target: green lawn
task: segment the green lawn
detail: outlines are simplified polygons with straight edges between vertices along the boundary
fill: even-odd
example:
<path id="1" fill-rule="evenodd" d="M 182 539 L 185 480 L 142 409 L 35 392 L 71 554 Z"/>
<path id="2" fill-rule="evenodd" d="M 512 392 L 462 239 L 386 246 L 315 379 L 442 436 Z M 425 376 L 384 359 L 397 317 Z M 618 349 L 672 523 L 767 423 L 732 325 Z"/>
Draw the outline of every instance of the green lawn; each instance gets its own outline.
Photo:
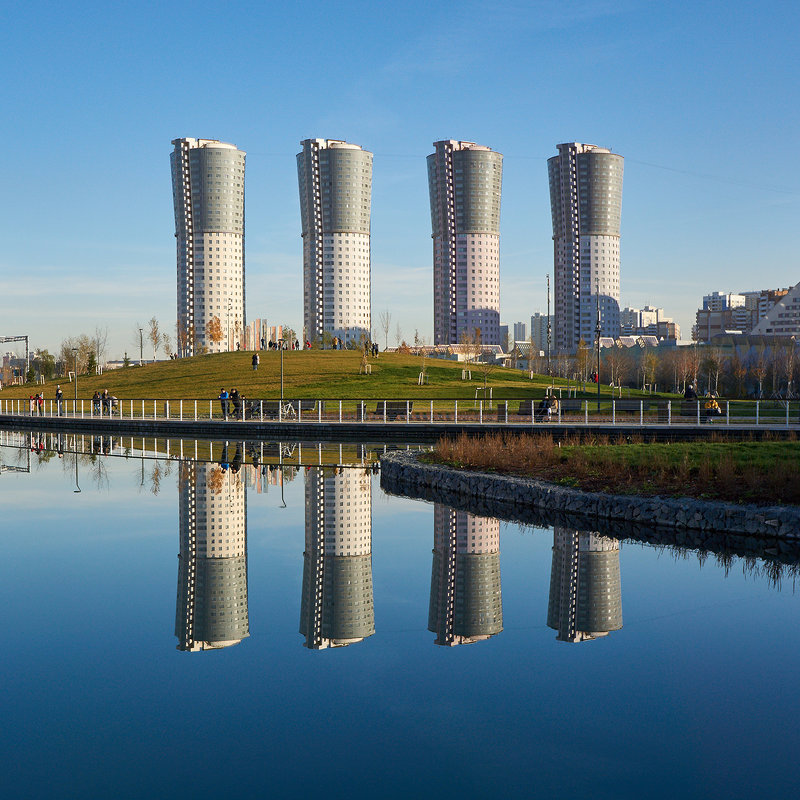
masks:
<path id="1" fill-rule="evenodd" d="M 800 504 L 800 472 L 795 468 L 800 460 L 800 443 L 794 439 L 785 441 L 731 442 L 719 441 L 713 434 L 710 441 L 661 443 L 637 441 L 622 444 L 612 443 L 602 437 L 592 444 L 580 444 L 576 437 L 568 438 L 559 445 L 551 437 L 507 434 L 503 433 L 474 438 L 460 436 L 452 440 L 442 439 L 428 459 L 458 467 L 490 472 L 507 472 L 593 491 L 703 497 L 747 502 Z"/>
<path id="2" fill-rule="evenodd" d="M 427 358 L 426 367 L 429 383 L 423 387 L 417 385 L 422 360 L 416 356 L 396 353 L 382 354 L 376 359 L 370 359 L 372 375 L 360 375 L 361 353 L 354 351 L 311 351 L 284 351 L 284 397 L 294 399 L 391 399 L 442 398 L 475 399 L 475 389 L 483 384 L 481 368 L 472 364 L 472 380 L 462 381 L 463 363 Z M 187 399 L 217 398 L 221 387 L 234 388 L 249 398 L 276 398 L 280 396 L 280 352 L 261 352 L 261 364 L 255 373 L 251 366 L 251 352 L 215 354 L 109 371 L 100 376 L 80 376 L 78 382 L 78 398 L 90 398 L 95 391 L 107 389 L 118 398 Z M 487 385 L 493 387 L 493 399 L 541 397 L 549 383 L 547 376 L 534 376 L 533 381 L 522 371 L 495 367 L 487 377 Z M 3 388 L 0 398 L 25 398 L 38 389 L 34 384 Z M 43 388 L 47 400 L 53 397 L 56 384 L 60 383 L 66 399 L 73 397 L 73 385 L 62 378 L 50 381 Z M 579 397 L 596 397 L 596 388 L 592 385 L 586 395 L 579 393 Z M 566 381 L 557 379 L 554 385 L 566 387 Z M 604 397 L 608 398 L 608 387 L 601 387 Z M 632 391 L 630 395 L 639 397 L 640 393 Z"/>

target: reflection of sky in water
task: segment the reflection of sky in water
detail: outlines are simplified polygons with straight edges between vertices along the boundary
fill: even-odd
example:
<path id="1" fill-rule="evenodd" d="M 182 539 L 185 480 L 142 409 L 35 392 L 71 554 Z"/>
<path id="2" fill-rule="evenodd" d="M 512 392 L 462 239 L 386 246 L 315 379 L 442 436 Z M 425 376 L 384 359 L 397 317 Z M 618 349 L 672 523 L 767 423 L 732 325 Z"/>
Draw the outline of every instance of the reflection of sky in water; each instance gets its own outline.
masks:
<path id="1" fill-rule="evenodd" d="M 108 480 L 98 480 L 96 466 L 80 465 L 81 494 L 75 494 L 73 464 L 55 460 L 40 468 L 34 455 L 31 474 L 0 474 L 3 558 L 0 571 L 6 654 L 1 669 L 5 797 L 201 796 L 240 794 L 359 796 L 429 795 L 500 796 L 515 791 L 547 797 L 748 797 L 756 786 L 765 797 L 786 796 L 794 781 L 790 764 L 798 747 L 797 616 L 800 597 L 786 581 L 779 592 L 763 578 L 744 577 L 737 561 L 727 578 L 711 556 L 706 563 L 623 542 L 620 559 L 624 627 L 596 641 L 565 645 L 547 625 L 553 533 L 500 525 L 503 632 L 464 647 L 436 647 L 428 629 L 434 506 L 385 496 L 373 477 L 371 509 L 375 633 L 350 646 L 318 652 L 307 650 L 299 633 L 304 551 L 304 472 L 283 487 L 287 508 L 280 508 L 280 488 L 247 492 L 249 637 L 235 647 L 195 654 L 177 652 L 174 631 L 178 548 L 178 465 L 161 478 L 159 495 L 151 493 L 153 461 L 146 462 L 143 487 L 140 460 L 101 459 Z"/>

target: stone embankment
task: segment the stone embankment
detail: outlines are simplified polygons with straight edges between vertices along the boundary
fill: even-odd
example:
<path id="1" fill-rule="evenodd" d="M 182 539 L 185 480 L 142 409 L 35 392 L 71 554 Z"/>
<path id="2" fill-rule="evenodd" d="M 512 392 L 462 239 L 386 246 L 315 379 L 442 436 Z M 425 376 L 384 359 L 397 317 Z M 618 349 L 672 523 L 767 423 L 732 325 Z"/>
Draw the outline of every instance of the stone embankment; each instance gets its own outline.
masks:
<path id="1" fill-rule="evenodd" d="M 731 548 L 737 551 L 763 550 L 765 538 L 773 543 L 776 553 L 800 552 L 800 506 L 760 506 L 656 496 L 621 495 L 587 492 L 531 479 L 475 472 L 421 463 L 413 453 L 397 452 L 381 456 L 381 486 L 388 492 L 442 503 L 476 514 L 536 525 L 559 525 L 580 530 L 593 530 L 618 538 L 632 538 L 654 543 L 703 547 L 714 551 Z"/>

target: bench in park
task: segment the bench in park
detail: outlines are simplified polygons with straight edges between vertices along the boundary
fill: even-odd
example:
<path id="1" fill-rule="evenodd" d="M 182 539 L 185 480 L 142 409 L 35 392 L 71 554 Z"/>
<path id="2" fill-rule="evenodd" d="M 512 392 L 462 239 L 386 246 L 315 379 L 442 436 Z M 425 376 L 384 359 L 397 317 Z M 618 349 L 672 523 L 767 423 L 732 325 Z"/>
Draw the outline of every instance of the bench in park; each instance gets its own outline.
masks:
<path id="1" fill-rule="evenodd" d="M 616 399 L 614 403 L 615 412 L 632 413 L 630 414 L 637 413 L 641 410 L 646 411 L 650 408 L 650 400 L 624 399 Z"/>
<path id="2" fill-rule="evenodd" d="M 382 401 L 377 403 L 374 414 L 382 418 L 385 415 L 386 420 L 395 420 L 400 417 L 405 418 L 407 413 L 410 414 L 413 409 L 413 401 Z"/>

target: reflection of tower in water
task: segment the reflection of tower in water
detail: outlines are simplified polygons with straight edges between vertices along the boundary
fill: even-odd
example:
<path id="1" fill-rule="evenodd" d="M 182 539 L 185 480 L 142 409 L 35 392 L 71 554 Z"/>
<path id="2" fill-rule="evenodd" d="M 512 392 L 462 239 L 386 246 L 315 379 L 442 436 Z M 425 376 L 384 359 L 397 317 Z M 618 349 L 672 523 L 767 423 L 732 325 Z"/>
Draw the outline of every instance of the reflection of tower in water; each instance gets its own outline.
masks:
<path id="1" fill-rule="evenodd" d="M 453 510 L 437 503 L 434 510 L 434 542 L 428 630 L 438 635 L 434 644 L 452 646 L 487 639 L 503 630 L 499 553 L 499 520 L 477 517 L 466 512 Z"/>
<path id="2" fill-rule="evenodd" d="M 325 469 L 314 466 L 305 473 L 305 543 L 300 628 L 300 633 L 305 636 L 305 646 L 314 649 L 350 645 L 375 633 L 371 554 L 371 480 L 369 471 L 362 468 Z"/>
<path id="3" fill-rule="evenodd" d="M 183 466 L 179 486 L 180 545 L 175 634 L 179 641 L 178 650 L 193 651 L 222 648 L 236 644 L 249 635 L 247 579 L 246 524 L 246 496 L 245 487 L 238 473 L 225 470 L 214 464 L 188 463 Z"/>
<path id="4" fill-rule="evenodd" d="M 618 540 L 590 532 L 581 532 L 555 527 L 547 623 L 548 627 L 558 630 L 557 640 L 574 642 L 606 636 L 609 632 L 622 629 L 621 590 Z"/>

